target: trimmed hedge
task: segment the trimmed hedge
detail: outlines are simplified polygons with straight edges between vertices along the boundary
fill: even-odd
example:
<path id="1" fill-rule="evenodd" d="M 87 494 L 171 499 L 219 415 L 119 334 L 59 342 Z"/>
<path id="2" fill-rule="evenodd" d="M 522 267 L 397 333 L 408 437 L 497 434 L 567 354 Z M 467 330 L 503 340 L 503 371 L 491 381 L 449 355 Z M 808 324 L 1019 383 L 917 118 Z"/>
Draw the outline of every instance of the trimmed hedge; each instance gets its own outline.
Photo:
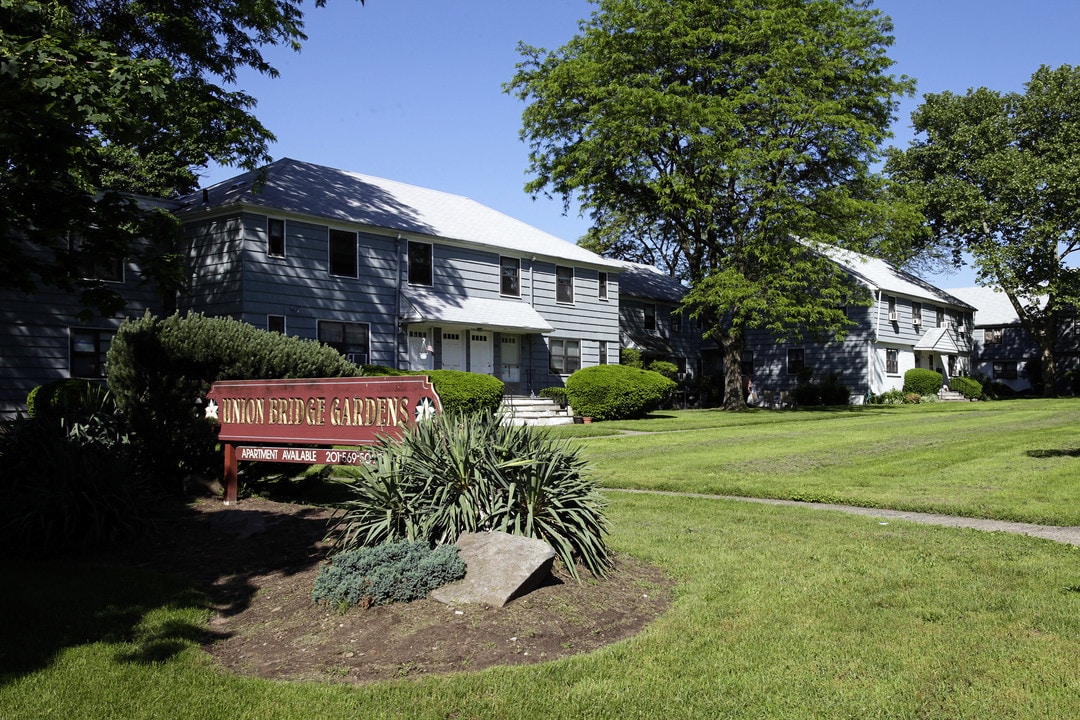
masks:
<path id="1" fill-rule="evenodd" d="M 981 384 L 973 378 L 960 376 L 956 377 L 950 379 L 950 389 L 956 392 L 960 392 L 967 399 L 977 400 L 981 398 L 983 394 L 983 389 Z"/>
<path id="2" fill-rule="evenodd" d="M 283 379 L 360 376 L 360 368 L 346 360 L 337 350 L 313 340 L 304 340 L 262 330 L 241 321 L 192 313 L 161 318 L 149 314 L 121 325 L 107 355 L 109 388 L 131 425 L 145 460 L 163 482 L 189 473 L 208 474 L 220 472 L 221 458 L 215 449 L 216 431 L 203 416 L 202 402 L 213 381 L 228 379 Z"/>
<path id="3" fill-rule="evenodd" d="M 937 395 L 943 384 L 942 374 L 930 369 L 914 368 L 905 372 L 903 390 L 906 393 L 915 393 L 921 396 L 926 395 Z"/>
<path id="4" fill-rule="evenodd" d="M 428 376 L 441 401 L 444 413 L 453 414 L 465 414 L 477 412 L 494 414 L 500 407 L 505 385 L 501 380 L 492 376 L 456 370 L 423 370 L 413 371 L 399 370 L 383 366 L 363 365 L 364 376 L 390 376 L 423 375 Z"/>
<path id="5" fill-rule="evenodd" d="M 600 420 L 639 418 L 660 407 L 676 388 L 676 383 L 656 372 L 619 365 L 599 365 L 575 371 L 566 381 L 567 397 L 576 414 Z"/>

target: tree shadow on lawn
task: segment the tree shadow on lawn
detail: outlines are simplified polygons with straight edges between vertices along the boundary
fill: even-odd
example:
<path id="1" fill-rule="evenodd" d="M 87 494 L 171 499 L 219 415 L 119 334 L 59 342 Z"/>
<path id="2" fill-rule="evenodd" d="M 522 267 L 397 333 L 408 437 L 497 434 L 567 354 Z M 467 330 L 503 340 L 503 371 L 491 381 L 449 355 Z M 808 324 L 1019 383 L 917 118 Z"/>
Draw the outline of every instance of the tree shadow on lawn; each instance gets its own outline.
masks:
<path id="1" fill-rule="evenodd" d="M 181 621 L 147 622 L 148 617 L 160 609 L 202 611 L 207 607 L 227 617 L 247 610 L 259 588 L 251 579 L 277 573 L 285 575 L 306 571 L 326 556 L 325 536 L 331 511 L 319 506 L 277 513 L 274 503 L 245 498 L 235 507 L 225 506 L 219 498 L 201 498 L 194 504 L 175 500 L 157 508 L 152 514 L 156 531 L 139 540 L 56 559 L 34 561 L 9 559 L 0 563 L 0 612 L 9 622 L 0 640 L 0 684 L 48 666 L 63 649 L 98 642 L 134 643 L 116 661 L 144 663 L 165 661 L 193 643 L 207 643 L 227 637 L 225 633 L 208 633 L 204 626 Z"/>

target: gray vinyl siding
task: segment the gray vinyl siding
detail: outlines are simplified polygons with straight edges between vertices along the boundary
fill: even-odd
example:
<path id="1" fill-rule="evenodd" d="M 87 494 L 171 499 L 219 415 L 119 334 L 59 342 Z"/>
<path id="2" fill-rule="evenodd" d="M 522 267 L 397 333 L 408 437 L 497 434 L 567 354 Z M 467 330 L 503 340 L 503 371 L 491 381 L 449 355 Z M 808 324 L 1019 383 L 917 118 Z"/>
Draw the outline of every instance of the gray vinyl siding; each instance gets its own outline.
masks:
<path id="1" fill-rule="evenodd" d="M 97 317 L 84 322 L 77 317 L 80 309 L 77 296 L 48 288 L 32 295 L 11 291 L 0 292 L 0 405 L 0 417 L 11 417 L 16 411 L 24 412 L 26 396 L 35 386 L 71 377 L 71 329 L 99 330 L 114 333 L 125 319 L 141 317 L 147 309 L 160 314 L 160 301 L 148 285 L 140 285 L 142 278 L 139 268 L 132 263 L 126 263 L 123 283 L 110 283 L 127 301 L 127 307 L 117 316 L 106 318 Z"/>
<path id="2" fill-rule="evenodd" d="M 241 232 L 245 218 L 237 214 L 184 225 L 185 238 L 191 248 L 188 257 L 188 275 L 191 281 L 186 293 L 180 299 L 180 308 L 201 312 L 210 316 L 224 316 L 237 318 L 241 315 L 243 299 Z"/>
<path id="3" fill-rule="evenodd" d="M 618 273 L 608 270 L 608 299 L 598 299 L 599 271 L 595 269 L 559 262 L 558 267 L 572 267 L 574 271 L 574 297 L 572 303 L 556 302 L 556 263 L 539 260 L 531 264 L 532 292 L 533 307 L 555 328 L 549 335 L 538 338 L 539 342 L 534 342 L 531 360 L 538 389 L 553 385 L 563 385 L 566 377 L 550 373 L 547 352 L 548 340 L 553 338 L 577 340 L 581 341 L 581 367 L 589 367 L 598 363 L 599 342 L 603 340 L 609 343 L 609 363 L 617 363 L 616 351 L 619 345 L 619 312 Z"/>

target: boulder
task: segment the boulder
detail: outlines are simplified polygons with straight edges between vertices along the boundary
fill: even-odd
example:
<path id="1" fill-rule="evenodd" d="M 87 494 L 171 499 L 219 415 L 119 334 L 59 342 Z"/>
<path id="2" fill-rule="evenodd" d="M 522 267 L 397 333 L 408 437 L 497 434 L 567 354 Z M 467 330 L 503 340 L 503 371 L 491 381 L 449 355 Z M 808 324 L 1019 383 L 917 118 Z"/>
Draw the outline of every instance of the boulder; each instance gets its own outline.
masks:
<path id="1" fill-rule="evenodd" d="M 494 607 L 502 607 L 511 600 L 532 591 L 549 576 L 555 555 L 551 547 L 541 540 L 513 535 L 500 531 L 477 533 L 463 533 L 455 544 L 467 567 L 465 579 L 435 589 L 430 597 L 447 604 L 482 603 Z"/>

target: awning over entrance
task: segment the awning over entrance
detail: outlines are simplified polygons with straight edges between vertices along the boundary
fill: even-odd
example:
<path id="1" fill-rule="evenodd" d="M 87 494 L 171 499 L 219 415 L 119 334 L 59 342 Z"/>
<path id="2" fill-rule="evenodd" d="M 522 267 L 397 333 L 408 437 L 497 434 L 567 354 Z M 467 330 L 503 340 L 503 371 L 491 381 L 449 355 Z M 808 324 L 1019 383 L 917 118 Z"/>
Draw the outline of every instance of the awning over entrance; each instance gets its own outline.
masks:
<path id="1" fill-rule="evenodd" d="M 954 341 L 950 329 L 946 327 L 930 328 L 925 332 L 913 349 L 916 351 L 925 351 L 937 353 L 945 355 L 958 355 L 960 352 Z"/>
<path id="2" fill-rule="evenodd" d="M 665 339 L 658 336 L 644 335 L 623 335 L 623 343 L 624 346 L 641 350 L 642 352 L 669 356 L 673 355 L 673 348 Z"/>
<path id="3" fill-rule="evenodd" d="M 410 289 L 403 293 L 402 321 L 410 323 L 436 323 L 480 327 L 491 331 L 525 333 L 550 333 L 555 329 L 534 309 L 524 301 L 501 299 L 466 297 L 453 297 Z"/>

